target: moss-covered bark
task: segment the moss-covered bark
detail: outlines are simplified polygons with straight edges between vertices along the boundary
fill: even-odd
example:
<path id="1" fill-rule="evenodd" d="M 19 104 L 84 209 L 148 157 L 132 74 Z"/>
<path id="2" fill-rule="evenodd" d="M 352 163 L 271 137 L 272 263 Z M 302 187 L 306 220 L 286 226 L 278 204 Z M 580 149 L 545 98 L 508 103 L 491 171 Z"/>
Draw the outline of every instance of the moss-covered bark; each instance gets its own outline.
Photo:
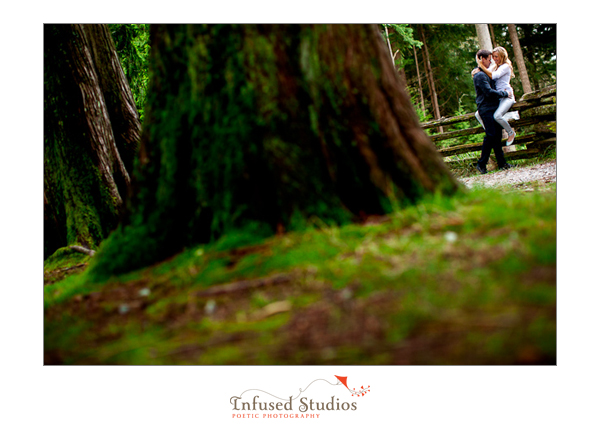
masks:
<path id="1" fill-rule="evenodd" d="M 130 182 L 129 174 L 119 152 L 118 141 L 122 151 L 130 151 L 131 163 L 137 142 L 132 135 L 140 130 L 139 118 L 129 116 L 125 118 L 114 109 L 115 102 L 107 104 L 108 95 L 116 91 L 128 91 L 112 65 L 110 71 L 105 60 L 93 60 L 101 56 L 115 56 L 114 46 L 87 34 L 85 25 L 45 25 L 44 30 L 44 152 L 44 251 L 46 257 L 59 247 L 74 244 L 95 248 L 117 224 L 119 211 Z M 130 123 L 132 130 L 128 139 L 123 138 L 125 123 Z M 112 95 L 112 98 L 126 99 L 127 95 Z M 116 123 L 120 124 L 117 131 L 112 128 Z M 111 79 L 117 81 L 108 85 Z"/>
<path id="2" fill-rule="evenodd" d="M 99 83 L 110 119 L 117 149 L 127 171 L 132 171 L 135 157 L 136 157 L 141 133 L 141 124 L 133 96 L 118 57 L 108 26 L 104 25 L 83 25 L 82 27 L 85 33 L 98 77 Z"/>
<path id="3" fill-rule="evenodd" d="M 427 192 L 453 192 L 458 186 L 425 134 L 393 68 L 376 27 L 365 25 L 212 25 L 182 26 L 160 25 L 151 28 L 150 79 L 145 124 L 140 152 L 140 167 L 134 179 L 134 196 L 130 214 L 99 252 L 93 271 L 99 274 L 126 271 L 167 257 L 186 245 L 210 240 L 249 223 L 258 223 L 271 230 L 296 228 L 315 215 L 326 222 L 340 223 L 371 214 L 382 214 L 391 211 L 393 197 L 413 202 Z"/>

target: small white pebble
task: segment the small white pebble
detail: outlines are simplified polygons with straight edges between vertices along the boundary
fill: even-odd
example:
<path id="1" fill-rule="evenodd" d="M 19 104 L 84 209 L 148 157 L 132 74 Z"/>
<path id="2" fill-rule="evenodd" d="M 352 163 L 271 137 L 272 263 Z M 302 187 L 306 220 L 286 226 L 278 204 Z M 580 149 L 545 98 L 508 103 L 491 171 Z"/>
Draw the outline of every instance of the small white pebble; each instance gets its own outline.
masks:
<path id="1" fill-rule="evenodd" d="M 126 304 L 121 304 L 118 309 L 120 314 L 126 314 L 129 310 L 129 306 Z"/>
<path id="2" fill-rule="evenodd" d="M 143 297 L 145 297 L 150 295 L 150 290 L 148 288 L 144 288 L 140 290 L 139 291 L 139 295 Z"/>
<path id="3" fill-rule="evenodd" d="M 449 231 L 445 233 L 444 237 L 447 242 L 453 243 L 457 241 L 458 237 L 457 233 L 452 231 Z"/>
<path id="4" fill-rule="evenodd" d="M 345 288 L 344 290 L 343 288 L 341 295 L 342 299 L 347 300 L 351 298 L 353 294 L 351 289 L 347 288 Z"/>
<path id="5" fill-rule="evenodd" d="M 205 313 L 209 315 L 214 313 L 214 312 L 216 308 L 216 302 L 213 300 L 209 300 L 205 305 Z"/>

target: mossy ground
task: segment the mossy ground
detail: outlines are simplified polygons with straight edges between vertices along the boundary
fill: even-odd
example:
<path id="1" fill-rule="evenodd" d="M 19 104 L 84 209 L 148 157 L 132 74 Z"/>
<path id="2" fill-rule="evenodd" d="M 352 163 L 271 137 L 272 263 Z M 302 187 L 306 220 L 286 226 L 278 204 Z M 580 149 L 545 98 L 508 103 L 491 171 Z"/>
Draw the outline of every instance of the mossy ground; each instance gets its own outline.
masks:
<path id="1" fill-rule="evenodd" d="M 309 230 L 255 240 L 250 233 L 227 236 L 212 244 L 191 248 L 159 264 L 99 283 L 90 282 L 84 270 L 57 281 L 45 282 L 45 364 L 435 364 L 556 364 L 556 187 L 537 187 L 535 192 L 478 189 L 450 198 L 435 197 L 385 217 L 373 218 L 360 225 L 329 227 L 315 222 Z M 284 280 L 233 289 L 218 288 L 226 284 L 276 275 Z M 85 269 L 84 259 L 62 259 L 63 264 L 47 263 L 45 276 L 52 277 L 51 272 L 71 266 Z"/>

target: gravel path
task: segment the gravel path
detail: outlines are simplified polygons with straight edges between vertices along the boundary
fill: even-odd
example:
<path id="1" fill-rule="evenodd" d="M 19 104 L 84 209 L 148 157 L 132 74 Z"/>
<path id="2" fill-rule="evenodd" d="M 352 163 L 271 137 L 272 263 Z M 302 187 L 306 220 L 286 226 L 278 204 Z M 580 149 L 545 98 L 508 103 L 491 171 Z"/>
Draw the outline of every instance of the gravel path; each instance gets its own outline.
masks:
<path id="1" fill-rule="evenodd" d="M 549 183 L 556 182 L 556 159 L 545 163 L 524 167 L 513 168 L 505 171 L 493 171 L 483 175 L 459 179 L 466 187 L 471 188 L 475 186 L 480 187 L 480 186 L 489 187 L 506 185 L 513 186 L 531 182 Z"/>

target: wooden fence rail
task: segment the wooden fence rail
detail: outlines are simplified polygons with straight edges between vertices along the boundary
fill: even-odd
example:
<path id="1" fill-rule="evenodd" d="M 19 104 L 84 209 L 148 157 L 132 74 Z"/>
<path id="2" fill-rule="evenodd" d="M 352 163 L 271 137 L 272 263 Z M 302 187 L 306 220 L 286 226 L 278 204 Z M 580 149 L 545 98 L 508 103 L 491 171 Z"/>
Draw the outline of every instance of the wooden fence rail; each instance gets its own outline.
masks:
<path id="1" fill-rule="evenodd" d="M 556 145 L 556 84 L 524 95 L 513 106 L 510 111 L 519 111 L 520 120 L 510 121 L 511 126 L 518 132 L 512 147 L 518 145 L 527 145 L 525 149 L 505 153 L 506 159 L 520 159 L 538 156 L 551 146 Z M 481 150 L 483 141 L 473 144 L 462 144 L 460 138 L 485 132 L 482 126 L 477 122 L 477 127 L 430 135 L 431 140 L 436 146 L 443 157 L 447 157 Z M 475 120 L 475 113 L 469 113 L 464 115 L 427 122 L 420 124 L 424 130 Z M 532 127 L 534 131 L 524 134 L 519 131 L 526 127 Z M 455 139 L 458 141 L 450 144 L 444 142 L 450 139 Z"/>

